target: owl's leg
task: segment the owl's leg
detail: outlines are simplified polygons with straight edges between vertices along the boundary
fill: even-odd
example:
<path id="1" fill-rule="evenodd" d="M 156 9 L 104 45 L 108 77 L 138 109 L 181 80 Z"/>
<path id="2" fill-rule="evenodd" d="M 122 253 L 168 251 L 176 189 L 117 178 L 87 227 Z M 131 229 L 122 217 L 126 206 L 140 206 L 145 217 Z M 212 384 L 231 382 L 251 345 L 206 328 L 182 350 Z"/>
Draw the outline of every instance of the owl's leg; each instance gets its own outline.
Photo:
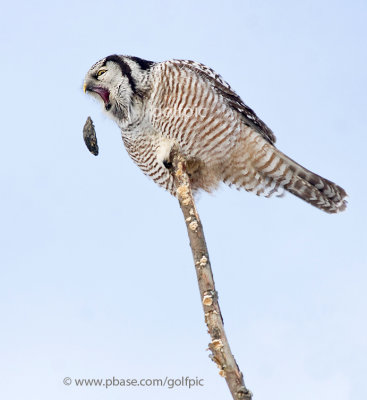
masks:
<path id="1" fill-rule="evenodd" d="M 208 166 L 201 160 L 199 158 L 187 156 L 187 155 L 182 149 L 175 145 L 173 146 L 167 159 L 163 159 L 163 164 L 171 174 L 173 165 L 172 161 L 174 156 L 179 152 L 181 152 L 181 154 L 185 160 L 185 171 L 189 177 L 192 191 L 195 193 L 200 189 L 210 192 L 218 186 L 219 182 L 219 175 L 216 166 Z"/>

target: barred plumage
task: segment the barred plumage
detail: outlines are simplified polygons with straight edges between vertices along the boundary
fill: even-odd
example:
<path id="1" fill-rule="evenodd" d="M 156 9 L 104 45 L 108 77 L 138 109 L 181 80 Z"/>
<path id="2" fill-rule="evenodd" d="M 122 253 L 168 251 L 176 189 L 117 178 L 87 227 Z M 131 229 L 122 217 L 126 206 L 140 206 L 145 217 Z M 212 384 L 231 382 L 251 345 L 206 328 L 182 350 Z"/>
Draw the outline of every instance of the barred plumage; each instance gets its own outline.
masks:
<path id="1" fill-rule="evenodd" d="M 221 182 L 268 197 L 274 194 L 280 196 L 286 191 L 331 214 L 346 208 L 346 193 L 342 188 L 302 167 L 277 149 L 274 144 L 276 139 L 273 133 L 241 99 L 221 77 L 211 69 L 194 61 L 178 60 L 156 63 L 133 57 L 112 55 L 96 63 L 87 74 L 84 88 L 103 100 L 107 113 L 115 120 L 121 129 L 123 141 L 130 156 L 143 172 L 175 196 L 174 182 L 168 168 L 170 151 L 176 144 L 188 161 L 188 170 L 193 190 L 203 189 L 209 192 L 215 189 Z"/>

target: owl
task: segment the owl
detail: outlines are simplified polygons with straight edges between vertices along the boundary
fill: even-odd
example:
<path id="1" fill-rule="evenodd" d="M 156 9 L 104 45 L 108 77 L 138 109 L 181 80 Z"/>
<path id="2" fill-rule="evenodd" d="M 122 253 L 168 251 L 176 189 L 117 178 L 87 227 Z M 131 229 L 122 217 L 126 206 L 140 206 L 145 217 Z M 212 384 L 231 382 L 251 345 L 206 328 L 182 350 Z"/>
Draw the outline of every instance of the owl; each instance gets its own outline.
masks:
<path id="1" fill-rule="evenodd" d="M 276 138 L 271 130 L 242 100 L 222 77 L 205 65 L 187 60 L 172 60 L 158 63 L 131 56 L 111 55 L 94 64 L 85 76 L 84 91 L 101 100 L 105 112 L 115 121 L 121 130 L 123 142 L 130 156 L 143 172 L 172 194 L 176 195 L 175 181 L 171 172 L 170 152 L 175 145 L 187 161 L 187 171 L 194 194 L 200 190 L 211 192 L 223 182 L 231 186 L 268 197 L 273 195 L 280 196 L 287 191 L 327 213 L 336 213 L 346 208 L 346 192 L 338 185 L 308 170 L 281 152 L 275 145 Z"/>

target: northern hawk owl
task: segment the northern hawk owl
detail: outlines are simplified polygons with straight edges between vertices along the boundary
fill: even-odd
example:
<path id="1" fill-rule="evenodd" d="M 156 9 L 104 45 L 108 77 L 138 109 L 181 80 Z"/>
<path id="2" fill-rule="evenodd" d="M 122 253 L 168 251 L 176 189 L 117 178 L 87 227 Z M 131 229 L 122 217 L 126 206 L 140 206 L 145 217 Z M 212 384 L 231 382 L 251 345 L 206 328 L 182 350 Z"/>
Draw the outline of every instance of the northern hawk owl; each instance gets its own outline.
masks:
<path id="1" fill-rule="evenodd" d="M 285 190 L 328 213 L 336 213 L 346 208 L 346 192 L 341 187 L 301 166 L 276 148 L 274 134 L 215 71 L 199 63 L 186 60 L 174 60 L 157 63 L 130 56 L 112 55 L 99 61 L 92 66 L 85 77 L 84 90 L 100 99 L 107 114 L 115 120 L 121 130 L 123 142 L 130 156 L 143 172 L 171 193 L 176 194 L 174 179 L 170 171 L 170 151 L 176 145 L 187 161 L 187 168 L 193 191 L 203 190 L 211 192 L 222 182 L 264 196 L 281 195 Z"/>

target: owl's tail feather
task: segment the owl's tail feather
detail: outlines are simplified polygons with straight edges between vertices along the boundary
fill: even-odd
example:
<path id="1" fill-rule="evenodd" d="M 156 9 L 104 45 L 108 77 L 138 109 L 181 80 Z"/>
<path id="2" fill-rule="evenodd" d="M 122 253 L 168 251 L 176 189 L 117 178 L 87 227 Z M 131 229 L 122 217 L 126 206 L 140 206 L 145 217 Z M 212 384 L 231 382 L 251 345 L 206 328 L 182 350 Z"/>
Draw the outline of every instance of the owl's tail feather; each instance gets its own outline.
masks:
<path id="1" fill-rule="evenodd" d="M 312 205 L 328 213 L 336 213 L 345 210 L 347 203 L 345 199 L 348 196 L 344 189 L 332 182 L 308 170 L 300 165 L 280 151 L 274 147 L 277 157 L 280 162 L 279 167 L 272 172 L 267 174 L 281 186 L 291 193 Z"/>

